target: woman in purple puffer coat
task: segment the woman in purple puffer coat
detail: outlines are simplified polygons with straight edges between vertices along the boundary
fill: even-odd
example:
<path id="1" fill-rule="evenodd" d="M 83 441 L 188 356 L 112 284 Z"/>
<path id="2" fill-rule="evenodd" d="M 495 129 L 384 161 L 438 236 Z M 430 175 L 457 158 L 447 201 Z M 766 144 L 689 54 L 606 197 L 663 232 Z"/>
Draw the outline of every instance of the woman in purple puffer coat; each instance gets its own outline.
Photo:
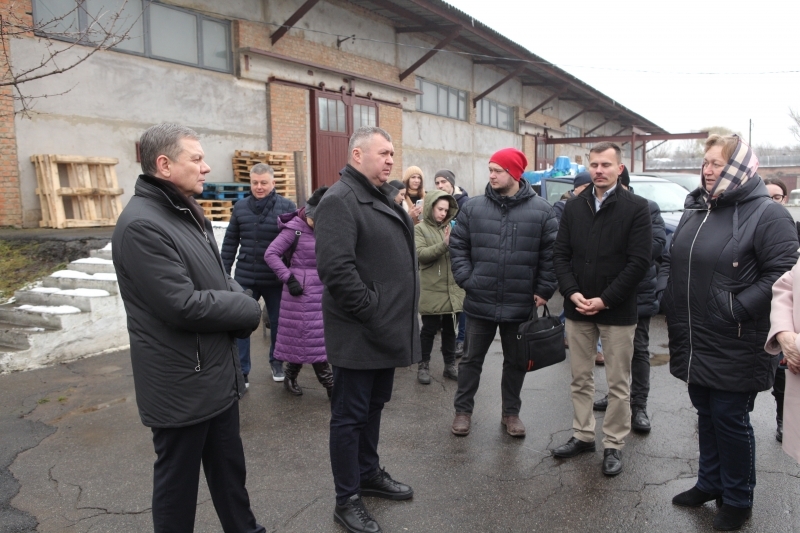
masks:
<path id="1" fill-rule="evenodd" d="M 284 284 L 280 309 L 281 320 L 278 327 L 274 358 L 284 362 L 284 387 L 294 395 L 302 395 L 303 391 L 296 381 L 303 364 L 311 364 L 319 381 L 325 388 L 330 399 L 333 385 L 333 376 L 327 360 L 325 348 L 322 311 L 322 299 L 323 287 L 317 271 L 313 214 L 327 187 L 322 187 L 312 194 L 304 208 L 278 216 L 279 234 L 267 249 L 264 258 L 266 263 Z M 286 257 L 289 267 L 283 262 Z"/>

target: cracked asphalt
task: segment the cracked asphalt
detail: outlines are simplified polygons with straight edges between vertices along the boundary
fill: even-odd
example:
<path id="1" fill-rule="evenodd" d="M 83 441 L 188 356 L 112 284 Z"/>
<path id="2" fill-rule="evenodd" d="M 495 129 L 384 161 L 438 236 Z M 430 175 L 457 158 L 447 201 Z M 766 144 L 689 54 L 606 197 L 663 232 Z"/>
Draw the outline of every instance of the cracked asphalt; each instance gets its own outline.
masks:
<path id="1" fill-rule="evenodd" d="M 449 432 L 455 383 L 441 378 L 443 366 L 436 344 L 431 365 L 434 384 L 418 385 L 415 367 L 397 370 L 393 398 L 384 411 L 380 450 L 383 464 L 394 477 L 415 487 L 414 499 L 403 503 L 366 498 L 367 505 L 386 532 L 679 532 L 712 531 L 713 503 L 698 509 L 673 508 L 670 497 L 694 485 L 698 458 L 696 420 L 684 383 L 668 374 L 664 317 L 655 317 L 652 324 L 651 351 L 654 355 L 649 410 L 654 429 L 648 436 L 630 434 L 623 452 L 624 471 L 614 479 L 601 475 L 602 436 L 598 434 L 598 452 L 566 460 L 552 459 L 548 450 L 571 437 L 570 371 L 567 362 L 527 375 L 521 417 L 528 430 L 525 440 L 508 437 L 500 423 L 500 341 L 496 339 L 486 360 L 470 435 L 460 439 Z M 150 430 L 141 425 L 135 403 L 129 355 L 124 351 L 34 371 L 0 376 L 0 532 L 136 532 L 152 530 L 150 511 L 153 453 Z M 328 457 L 329 402 L 309 366 L 299 374 L 305 395 L 295 398 L 271 380 L 265 356 L 267 345 L 259 329 L 253 336 L 254 363 L 250 391 L 241 402 L 241 424 L 249 477 L 247 484 L 257 520 L 271 532 L 343 532 L 332 520 L 333 486 Z M 774 437 L 774 401 L 770 393 L 759 394 L 752 417 L 757 443 L 757 483 L 753 516 L 743 532 L 800 532 L 800 466 L 782 452 Z M 201 483 L 195 532 L 221 532 L 206 486 Z M 606 391 L 604 370 L 596 367 L 597 395 Z M 560 302 L 553 302 L 552 311 L 560 311 Z"/>

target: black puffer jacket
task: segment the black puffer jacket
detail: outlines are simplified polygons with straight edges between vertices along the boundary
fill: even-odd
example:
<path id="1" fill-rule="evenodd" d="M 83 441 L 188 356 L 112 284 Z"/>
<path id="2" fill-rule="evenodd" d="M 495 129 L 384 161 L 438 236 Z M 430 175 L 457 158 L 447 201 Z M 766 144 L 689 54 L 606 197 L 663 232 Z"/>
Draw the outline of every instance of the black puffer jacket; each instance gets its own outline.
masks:
<path id="1" fill-rule="evenodd" d="M 661 216 L 658 204 L 648 199 L 649 208 L 652 227 L 652 233 L 653 241 L 651 266 L 644 278 L 639 284 L 637 288 L 637 311 L 640 318 L 647 317 L 651 317 L 657 314 L 659 310 L 659 301 L 656 294 L 658 273 L 656 263 L 664 254 L 666 242 L 666 233 L 664 220 Z"/>
<path id="2" fill-rule="evenodd" d="M 158 178 L 141 176 L 135 186 L 135 193 L 121 214 L 112 237 L 112 256 L 126 312 L 136 400 L 143 424 L 150 427 L 169 428 L 192 425 L 214 417 L 229 408 L 246 390 L 233 337 L 248 335 L 258 326 L 261 310 L 257 302 L 243 292 L 241 287 L 224 272 L 210 222 L 193 217 L 190 209 Z"/>
<path id="3" fill-rule="evenodd" d="M 763 349 L 770 326 L 770 307 L 773 283 L 797 262 L 798 237 L 792 218 L 784 208 L 770 199 L 763 181 L 756 176 L 739 188 L 719 196 L 708 210 L 699 187 L 687 197 L 686 210 L 672 239 L 668 263 L 662 266 L 669 277 L 662 302 L 668 322 L 671 374 L 682 380 L 714 389 L 737 392 L 753 392 L 766 390 L 772 386 L 779 357 L 767 354 Z"/>
<path id="4" fill-rule="evenodd" d="M 264 254 L 266 250 L 279 233 L 277 219 L 279 215 L 297 210 L 294 203 L 273 191 L 268 196 L 264 208 L 259 212 L 256 205 L 257 201 L 252 195 L 237 202 L 234 206 L 229 224 L 223 242 L 221 253 L 226 272 L 229 274 L 236 258 L 235 280 L 244 286 L 278 286 L 282 284 L 264 261 Z M 236 257 L 237 247 L 239 251 Z"/>
<path id="5" fill-rule="evenodd" d="M 458 285 L 466 290 L 464 309 L 467 315 L 496 322 L 520 322 L 528 319 L 533 308 L 533 294 L 550 300 L 557 286 L 552 261 L 552 250 L 558 226 L 549 204 L 535 193 L 528 182 L 522 178 L 519 191 L 512 197 L 501 197 L 487 184 L 484 196 L 471 198 L 458 213 L 456 225 L 450 237 L 450 250 L 453 274 Z"/>

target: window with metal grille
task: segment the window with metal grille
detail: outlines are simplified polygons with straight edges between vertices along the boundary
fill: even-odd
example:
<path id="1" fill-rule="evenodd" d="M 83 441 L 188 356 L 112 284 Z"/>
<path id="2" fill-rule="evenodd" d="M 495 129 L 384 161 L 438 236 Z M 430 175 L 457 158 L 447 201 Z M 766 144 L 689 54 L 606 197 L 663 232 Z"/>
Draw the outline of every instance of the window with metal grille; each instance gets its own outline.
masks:
<path id="1" fill-rule="evenodd" d="M 322 131 L 326 131 L 346 133 L 347 129 L 345 110 L 345 103 L 339 100 L 320 97 L 318 102 L 319 108 L 319 117 L 320 123 L 318 128 Z"/>
<path id="2" fill-rule="evenodd" d="M 565 129 L 566 137 L 581 137 L 581 129 L 578 127 L 571 124 L 566 124 Z M 570 143 L 579 147 L 581 143 Z"/>
<path id="3" fill-rule="evenodd" d="M 514 121 L 513 108 L 495 101 L 484 98 L 478 101 L 476 107 L 476 115 L 477 123 L 488 126 L 511 131 L 514 129 Z"/>
<path id="4" fill-rule="evenodd" d="M 376 107 L 356 104 L 353 107 L 353 130 L 356 130 L 362 127 L 369 126 L 376 126 Z"/>
<path id="5" fill-rule="evenodd" d="M 423 112 L 452 118 L 465 121 L 467 120 L 467 101 L 466 92 L 461 90 L 439 84 L 417 77 L 416 80 L 416 88 L 423 93 L 416 96 L 416 109 Z"/>
<path id="6" fill-rule="evenodd" d="M 113 35 L 105 44 L 112 44 L 112 50 L 225 72 L 232 72 L 230 21 L 209 17 L 191 10 L 143 0 L 32 0 L 33 16 L 37 32 L 50 38 L 76 42 L 89 46 L 100 44 L 107 34 Z"/>

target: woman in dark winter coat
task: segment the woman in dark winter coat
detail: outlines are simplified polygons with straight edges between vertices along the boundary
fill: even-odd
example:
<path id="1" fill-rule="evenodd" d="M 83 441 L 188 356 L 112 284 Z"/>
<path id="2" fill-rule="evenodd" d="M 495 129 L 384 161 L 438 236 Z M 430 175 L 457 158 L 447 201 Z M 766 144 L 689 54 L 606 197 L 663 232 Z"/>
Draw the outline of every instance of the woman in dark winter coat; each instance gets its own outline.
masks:
<path id="1" fill-rule="evenodd" d="M 798 241 L 794 223 L 788 212 L 770 199 L 765 185 L 757 173 L 758 161 L 748 146 L 737 137 L 712 135 L 706 141 L 700 187 L 688 195 L 684 214 L 673 236 L 668 262 L 664 266 L 670 273 L 663 301 L 668 324 L 671 374 L 688 383 L 689 396 L 699 415 L 698 427 L 700 456 L 696 486 L 672 498 L 675 505 L 698 507 L 714 499 L 720 507 L 714 521 L 714 528 L 724 530 L 738 529 L 751 515 L 755 482 L 755 440 L 749 417 L 757 393 L 772 387 L 779 358 L 763 351 L 770 325 L 770 306 L 772 286 L 779 277 L 793 267 L 798 257 Z"/>
<path id="2" fill-rule="evenodd" d="M 327 187 L 320 187 L 309 199 L 305 207 L 292 213 L 281 215 L 278 222 L 281 232 L 265 252 L 264 260 L 284 284 L 280 312 L 280 323 L 278 327 L 275 354 L 275 359 L 285 362 L 285 374 L 284 387 L 293 395 L 303 395 L 302 390 L 296 381 L 303 364 L 311 364 L 319 381 L 326 389 L 330 398 L 334 379 L 326 356 L 322 312 L 322 298 L 323 286 L 318 275 L 315 251 L 314 212 Z"/>

